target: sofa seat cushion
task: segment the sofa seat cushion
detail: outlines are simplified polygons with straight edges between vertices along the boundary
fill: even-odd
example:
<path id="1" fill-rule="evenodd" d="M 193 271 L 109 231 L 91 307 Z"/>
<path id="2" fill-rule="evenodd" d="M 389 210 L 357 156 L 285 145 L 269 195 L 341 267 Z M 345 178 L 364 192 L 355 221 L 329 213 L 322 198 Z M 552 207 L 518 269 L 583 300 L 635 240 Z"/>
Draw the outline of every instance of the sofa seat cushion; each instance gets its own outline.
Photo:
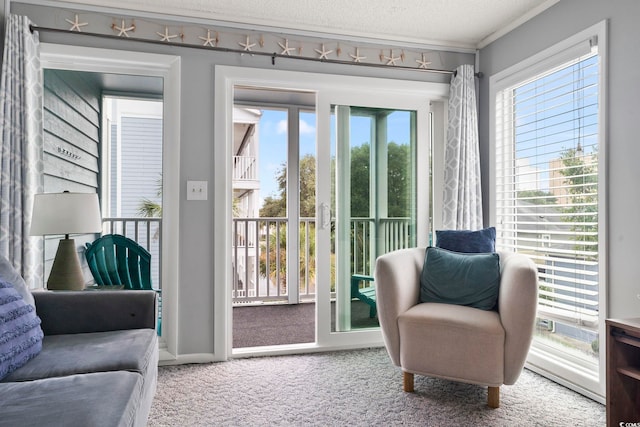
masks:
<path id="1" fill-rule="evenodd" d="M 503 383 L 504 367 L 504 350 L 505 334 L 498 313 L 465 306 L 437 303 L 422 303 L 412 307 L 398 317 L 398 323 L 400 338 L 400 364 L 406 371 L 422 375 L 444 378 L 463 382 L 493 386 L 499 386 Z M 438 347 L 431 344 L 438 343 Z"/>
<path id="2" fill-rule="evenodd" d="M 10 426 L 49 426 L 131 426 L 135 424 L 136 412 L 139 405 L 143 380 L 140 374 L 126 371 L 86 374 L 32 381 L 8 383 L 0 383 L 0 414 L 2 414 L 0 424 Z"/>
<path id="3" fill-rule="evenodd" d="M 157 332 L 152 329 L 134 329 L 126 330 L 78 334 L 56 335 L 45 335 L 41 353 L 26 364 L 3 379 L 3 382 L 32 380 L 95 372 L 103 372 L 124 370 L 146 374 L 150 366 L 156 370 L 157 356 Z"/>

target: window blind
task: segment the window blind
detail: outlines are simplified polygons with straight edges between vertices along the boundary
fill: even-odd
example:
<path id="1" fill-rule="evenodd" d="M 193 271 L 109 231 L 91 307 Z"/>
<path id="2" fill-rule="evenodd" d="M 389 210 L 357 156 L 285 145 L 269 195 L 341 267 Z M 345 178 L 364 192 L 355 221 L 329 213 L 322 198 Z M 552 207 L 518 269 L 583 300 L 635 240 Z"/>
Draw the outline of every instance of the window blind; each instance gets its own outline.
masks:
<path id="1" fill-rule="evenodd" d="M 496 98 L 496 226 L 498 234 L 497 245 L 499 249 L 521 252 L 530 256 L 539 268 L 539 317 L 581 327 L 596 332 L 598 325 L 598 90 L 599 75 L 597 48 L 590 52 L 573 58 L 552 69 L 499 91 Z"/>

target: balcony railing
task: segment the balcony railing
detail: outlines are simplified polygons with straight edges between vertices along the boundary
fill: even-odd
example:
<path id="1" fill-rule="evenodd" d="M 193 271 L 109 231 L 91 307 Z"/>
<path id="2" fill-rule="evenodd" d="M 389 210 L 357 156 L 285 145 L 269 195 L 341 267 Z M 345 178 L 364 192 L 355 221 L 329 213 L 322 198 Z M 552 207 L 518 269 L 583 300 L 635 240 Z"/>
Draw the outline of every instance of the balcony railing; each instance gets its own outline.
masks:
<path id="1" fill-rule="evenodd" d="M 286 228 L 289 221 L 285 218 L 233 218 L 232 262 L 233 266 L 232 295 L 234 304 L 283 301 L 288 300 L 287 273 Z M 393 218 L 376 220 L 372 218 L 352 218 L 351 223 L 351 257 L 352 273 L 372 275 L 376 253 L 383 253 L 411 246 L 410 218 Z M 151 253 L 152 281 L 154 288 L 162 289 L 161 275 L 162 259 L 162 218 L 119 217 L 117 218 L 103 218 L 103 234 L 115 233 L 124 235 L 136 241 Z M 299 264 L 298 281 L 300 300 L 315 300 L 316 287 L 315 274 L 315 248 L 316 224 L 314 218 L 301 218 L 299 222 Z"/>
<path id="2" fill-rule="evenodd" d="M 257 173 L 257 164 L 255 156 L 233 156 L 233 180 L 258 180 Z"/>
<path id="3" fill-rule="evenodd" d="M 288 297 L 286 278 L 286 234 L 287 218 L 233 218 L 233 246 L 232 250 L 233 276 L 232 294 L 235 302 L 250 302 L 284 300 Z M 309 295 L 309 285 L 305 288 L 306 295 L 301 291 L 301 297 Z M 304 262 L 306 271 L 310 266 L 308 257 Z M 310 220 L 302 220 L 300 224 L 306 226 Z"/>
<path id="4" fill-rule="evenodd" d="M 121 234 L 135 241 L 151 253 L 151 272 L 152 284 L 154 289 L 162 289 L 161 275 L 160 273 L 162 265 L 162 218 L 123 217 L 103 218 L 103 234 Z"/>
<path id="5" fill-rule="evenodd" d="M 233 269 L 232 292 L 234 304 L 238 304 L 287 300 L 288 296 L 286 262 L 286 228 L 289 221 L 285 218 L 234 218 L 232 233 L 233 237 L 232 258 Z M 371 275 L 375 261 L 375 254 L 382 253 L 411 246 L 410 225 L 410 218 L 396 218 L 382 219 L 377 221 L 373 218 L 352 218 L 351 223 L 351 257 L 352 273 Z M 301 218 L 299 223 L 300 231 L 298 284 L 300 300 L 314 299 L 316 286 L 315 277 L 315 218 Z"/>

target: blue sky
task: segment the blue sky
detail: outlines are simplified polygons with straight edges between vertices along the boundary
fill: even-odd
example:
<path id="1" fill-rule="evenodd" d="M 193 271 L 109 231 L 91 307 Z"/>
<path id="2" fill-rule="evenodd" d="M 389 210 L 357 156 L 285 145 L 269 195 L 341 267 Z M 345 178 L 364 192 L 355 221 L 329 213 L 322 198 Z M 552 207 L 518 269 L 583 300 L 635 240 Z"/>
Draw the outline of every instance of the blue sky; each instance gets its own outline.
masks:
<path id="1" fill-rule="evenodd" d="M 576 149 L 578 142 L 587 156 L 597 151 L 598 141 L 598 91 L 597 56 L 593 56 L 578 63 L 560 69 L 546 76 L 532 81 L 514 90 L 516 155 L 519 171 L 524 181 L 529 181 L 526 185 L 538 185 L 537 190 L 549 191 L 549 170 L 551 161 L 559 158 L 566 149 Z"/>
<path id="2" fill-rule="evenodd" d="M 261 198 L 277 195 L 278 188 L 275 178 L 278 171 L 287 158 L 287 111 L 264 109 L 260 124 L 260 167 L 259 176 L 261 188 Z M 315 113 L 301 113 L 300 119 L 300 156 L 316 153 L 315 143 L 316 133 L 316 126 Z M 406 144 L 409 142 L 409 116 L 407 112 L 393 112 L 388 119 L 388 133 L 393 141 Z M 370 142 L 370 118 L 356 116 L 351 118 L 351 146 L 357 146 Z M 332 145 L 334 145 L 333 139 L 335 122 L 332 118 Z M 334 146 L 331 153 L 335 152 Z"/>
<path id="3" fill-rule="evenodd" d="M 271 110 L 264 109 L 260 124 L 260 167 L 259 176 L 261 188 L 261 197 L 275 196 L 279 190 L 276 181 L 276 175 L 287 158 L 287 111 Z M 315 155 L 315 113 L 302 113 L 300 124 L 300 156 L 311 153 Z"/>

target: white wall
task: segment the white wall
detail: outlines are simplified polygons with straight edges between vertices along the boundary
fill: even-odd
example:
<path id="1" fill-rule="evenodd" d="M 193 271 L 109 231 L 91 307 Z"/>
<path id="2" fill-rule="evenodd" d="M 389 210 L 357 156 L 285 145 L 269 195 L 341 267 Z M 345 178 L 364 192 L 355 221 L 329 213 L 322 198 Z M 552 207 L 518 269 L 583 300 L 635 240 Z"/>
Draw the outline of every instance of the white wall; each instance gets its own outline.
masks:
<path id="1" fill-rule="evenodd" d="M 640 190 L 636 184 L 640 179 L 640 103 L 640 85 L 637 80 L 640 75 L 640 3 L 636 0 L 562 0 L 538 16 L 482 49 L 479 56 L 479 70 L 485 74 L 480 83 L 480 107 L 479 116 L 482 170 L 483 176 L 487 178 L 489 171 L 489 77 L 552 45 L 607 18 L 609 27 L 608 42 L 608 99 L 604 100 L 608 109 L 608 134 L 607 138 L 608 172 L 608 249 L 608 317 L 640 317 L 640 285 L 638 263 L 640 252 L 640 228 L 637 223 L 640 216 Z M 483 191 L 487 196 L 490 190 L 488 178 L 483 180 Z M 490 197 L 483 197 L 487 203 Z M 489 208 L 485 205 L 485 215 Z"/>

